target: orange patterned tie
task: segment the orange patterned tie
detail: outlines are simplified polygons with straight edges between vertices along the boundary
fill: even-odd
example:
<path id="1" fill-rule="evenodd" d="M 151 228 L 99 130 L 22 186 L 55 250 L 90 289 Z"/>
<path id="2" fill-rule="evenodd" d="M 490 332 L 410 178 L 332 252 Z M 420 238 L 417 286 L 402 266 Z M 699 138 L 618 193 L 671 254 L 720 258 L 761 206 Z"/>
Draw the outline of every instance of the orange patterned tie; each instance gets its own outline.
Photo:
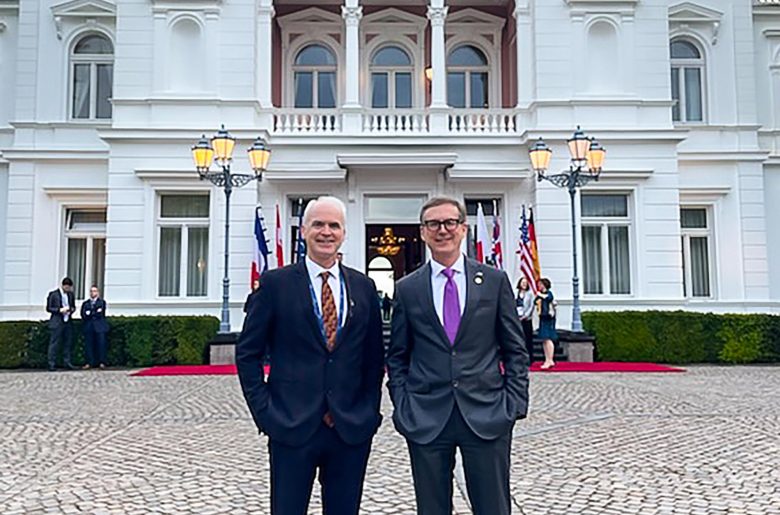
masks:
<path id="1" fill-rule="evenodd" d="M 322 305 L 322 314 L 324 327 L 325 331 L 327 348 L 329 352 L 333 351 L 336 343 L 336 339 L 338 324 L 338 319 L 335 302 L 332 291 L 328 283 L 328 279 L 330 275 L 329 271 L 325 271 L 320 274 L 323 282 L 321 299 Z"/>

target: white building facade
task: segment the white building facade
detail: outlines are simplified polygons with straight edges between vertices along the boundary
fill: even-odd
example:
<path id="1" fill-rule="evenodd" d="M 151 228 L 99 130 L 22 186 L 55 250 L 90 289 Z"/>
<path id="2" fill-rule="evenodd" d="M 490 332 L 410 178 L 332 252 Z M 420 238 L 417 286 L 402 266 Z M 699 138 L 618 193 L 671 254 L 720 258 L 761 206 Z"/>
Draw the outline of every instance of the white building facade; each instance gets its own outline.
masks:
<path id="1" fill-rule="evenodd" d="M 554 150 L 551 173 L 569 167 L 565 142 L 577 124 L 609 149 L 604 173 L 577 196 L 579 263 L 583 309 L 690 309 L 723 312 L 780 312 L 780 2 L 743 0 L 456 0 L 322 1 L 283 0 L 0 0 L 0 320 L 42 318 L 45 295 L 67 274 L 75 280 L 80 297 L 92 283 L 101 285 L 113 314 L 218 314 L 222 292 L 225 199 L 222 191 L 197 177 L 189 147 L 224 124 L 238 138 L 233 169 L 250 173 L 244 150 L 260 135 L 274 152 L 263 180 L 234 191 L 231 201 L 230 266 L 232 323 L 239 327 L 253 253 L 254 207 L 261 203 L 273 248 L 275 208 L 279 208 L 286 263 L 291 259 L 299 201 L 329 193 L 344 200 L 348 211 L 344 263 L 378 277 L 401 277 L 426 258 L 417 234 L 418 209 L 428 197 L 445 194 L 464 199 L 472 217 L 478 203 L 501 224 L 505 268 L 513 280 L 519 276 L 518 227 L 523 206 L 533 206 L 542 267 L 562 305 L 560 326 L 567 326 L 571 299 L 572 249 L 568 194 L 548 183 L 535 181 L 527 149 L 541 135 Z M 375 259 L 387 240 L 400 246 L 397 254 Z"/>

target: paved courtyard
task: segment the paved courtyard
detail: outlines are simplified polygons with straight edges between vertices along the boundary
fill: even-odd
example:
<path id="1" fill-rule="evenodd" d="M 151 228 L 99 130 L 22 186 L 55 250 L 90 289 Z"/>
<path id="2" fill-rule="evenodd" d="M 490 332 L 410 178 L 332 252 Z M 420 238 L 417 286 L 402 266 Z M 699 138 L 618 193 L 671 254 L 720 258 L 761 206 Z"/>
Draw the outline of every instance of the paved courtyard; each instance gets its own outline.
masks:
<path id="1" fill-rule="evenodd" d="M 531 381 L 532 401 L 530 418 L 517 424 L 514 435 L 512 491 L 515 514 L 780 514 L 780 367 L 691 367 L 685 374 L 534 374 Z M 268 514 L 269 488 L 265 438 L 256 433 L 234 376 L 169 377 L 130 378 L 127 371 L 86 372 L 0 372 L 0 514 L 89 513 Z M 414 500 L 406 448 L 389 421 L 390 408 L 385 400 L 386 419 L 374 444 L 364 492 L 364 514 L 414 514 Z M 456 477 L 456 512 L 469 513 L 461 472 Z M 316 486 L 311 513 L 319 512 Z"/>

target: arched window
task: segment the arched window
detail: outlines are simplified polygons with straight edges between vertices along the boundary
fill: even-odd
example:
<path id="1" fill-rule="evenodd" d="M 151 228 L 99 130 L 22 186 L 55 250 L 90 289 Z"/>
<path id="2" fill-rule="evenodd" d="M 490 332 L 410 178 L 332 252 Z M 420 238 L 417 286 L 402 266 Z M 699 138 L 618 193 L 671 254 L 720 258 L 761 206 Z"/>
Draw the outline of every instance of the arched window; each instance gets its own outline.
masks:
<path id="1" fill-rule="evenodd" d="M 373 108 L 412 108 L 412 80 L 413 64 L 407 52 L 397 46 L 385 46 L 375 53 L 370 63 L 371 83 L 371 104 Z"/>
<path id="2" fill-rule="evenodd" d="M 79 39 L 73 47 L 70 57 L 71 65 L 72 88 L 71 99 L 71 117 L 75 119 L 110 119 L 112 115 L 111 97 L 112 97 L 114 52 L 112 43 L 107 37 L 97 34 L 90 34 Z"/>
<path id="3" fill-rule="evenodd" d="M 450 106 L 458 108 L 487 108 L 489 104 L 488 85 L 488 61 L 483 52 L 475 46 L 469 45 L 464 45 L 456 48 L 449 54 L 447 64 L 447 93 Z"/>
<path id="4" fill-rule="evenodd" d="M 335 108 L 337 95 L 336 80 L 337 61 L 332 51 L 323 45 L 319 44 L 312 44 L 303 48 L 297 55 L 294 62 L 294 88 L 295 94 L 294 107 L 299 108 Z"/>
<path id="5" fill-rule="evenodd" d="M 703 122 L 703 87 L 704 61 L 701 50 L 689 41 L 683 40 L 675 40 L 670 43 L 671 67 L 671 83 L 673 104 L 673 121 L 682 122 Z"/>

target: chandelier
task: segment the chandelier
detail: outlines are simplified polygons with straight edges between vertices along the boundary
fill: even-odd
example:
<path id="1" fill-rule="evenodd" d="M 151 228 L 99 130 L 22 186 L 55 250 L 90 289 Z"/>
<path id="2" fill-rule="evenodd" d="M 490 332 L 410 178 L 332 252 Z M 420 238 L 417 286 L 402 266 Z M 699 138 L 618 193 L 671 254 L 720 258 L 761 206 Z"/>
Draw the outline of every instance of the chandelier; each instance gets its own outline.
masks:
<path id="1" fill-rule="evenodd" d="M 399 237 L 394 234 L 392 227 L 385 227 L 381 236 L 372 237 L 371 242 L 377 249 L 378 253 L 383 256 L 394 256 L 398 254 L 401 248 L 400 244 L 405 243 L 406 239 L 403 237 Z"/>

